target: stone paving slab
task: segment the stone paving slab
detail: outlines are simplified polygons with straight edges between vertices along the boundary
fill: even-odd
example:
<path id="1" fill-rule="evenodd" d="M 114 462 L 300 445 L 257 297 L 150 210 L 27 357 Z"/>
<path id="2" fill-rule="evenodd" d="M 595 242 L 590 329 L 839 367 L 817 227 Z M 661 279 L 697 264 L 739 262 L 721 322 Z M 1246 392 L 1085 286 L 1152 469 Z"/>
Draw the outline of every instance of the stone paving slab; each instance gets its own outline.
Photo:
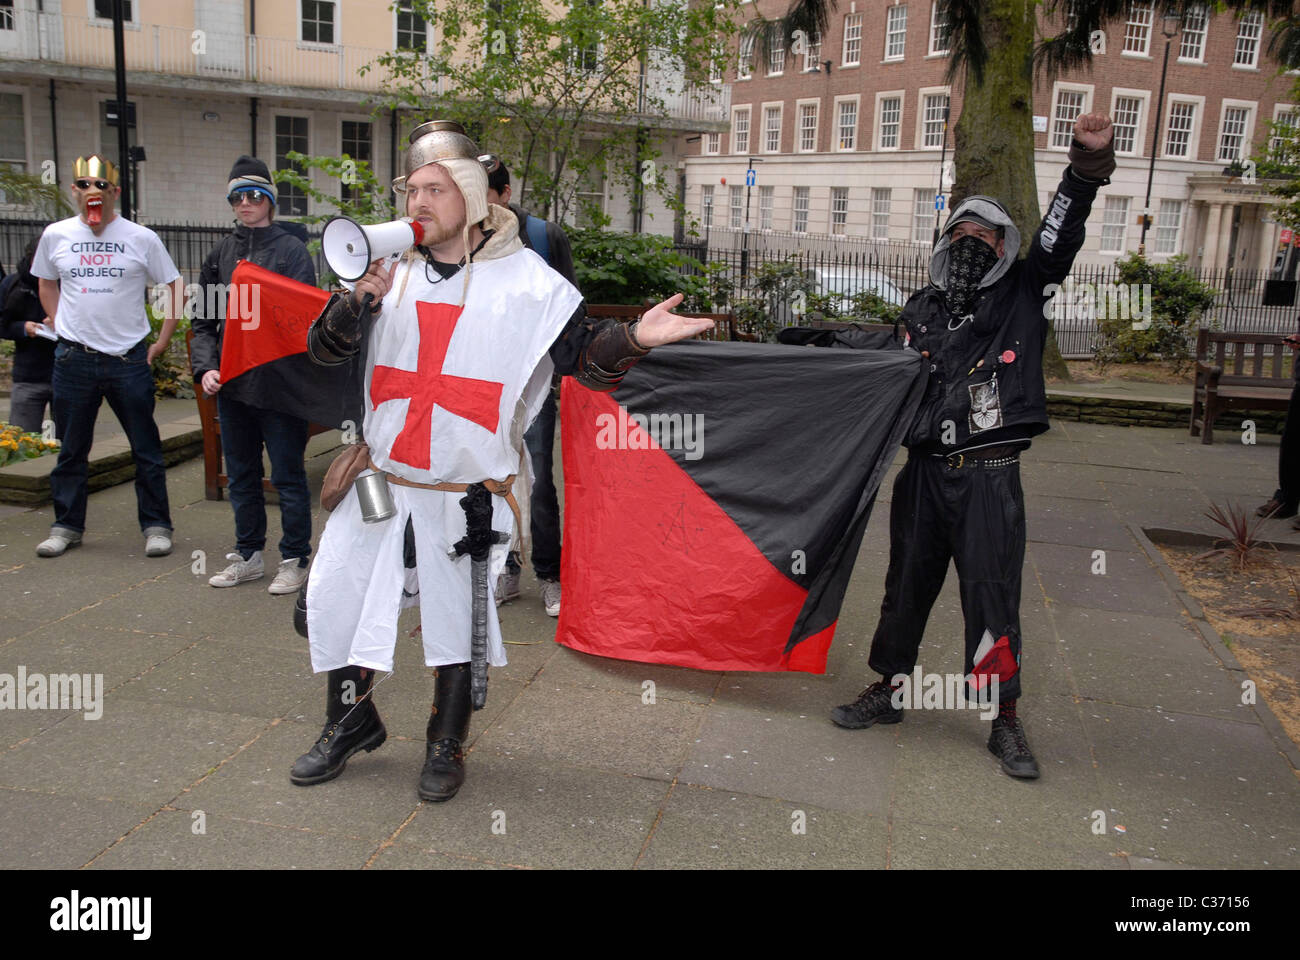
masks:
<path id="1" fill-rule="evenodd" d="M 557 646 L 530 571 L 523 578 L 523 598 L 500 609 L 512 664 L 493 672 L 488 707 L 472 717 L 467 787 L 448 805 L 420 804 L 415 791 L 433 682 L 417 641 L 404 636 L 418 617 L 403 616 L 394 674 L 375 695 L 391 735 L 382 749 L 354 757 L 338 780 L 307 789 L 288 784 L 287 769 L 319 732 L 324 678 L 310 672 L 307 645 L 290 626 L 292 598 L 266 595 L 265 582 L 222 591 L 205 585 L 232 535 L 230 504 L 203 500 L 200 463 L 168 470 L 178 549 L 162 562 L 142 558 L 130 485 L 92 494 L 90 540 L 65 558 L 38 562 L 31 550 L 48 529 L 48 510 L 0 513 L 0 590 L 23 599 L 0 629 L 0 674 L 18 666 L 106 674 L 104 718 L 93 722 L 72 711 L 0 711 L 0 865 L 215 867 L 533 868 L 538 867 L 1060 867 L 1156 869 L 1235 866 L 1300 867 L 1300 782 L 1267 726 L 1238 706 L 1240 671 L 1224 668 L 1127 527 L 1157 517 L 1170 528 L 1193 529 L 1208 491 L 1272 486 L 1277 446 L 1189 443 L 1177 432 L 1059 422 L 1023 459 L 1030 522 L 1021 614 L 1026 692 L 1020 709 L 1045 775 L 1037 782 L 1012 781 L 986 751 L 987 725 L 970 712 L 911 710 L 902 725 L 849 732 L 830 725 L 826 714 L 874 679 L 866 664 L 887 565 L 888 487 L 882 490 L 842 612 L 826 675 L 699 672 L 581 655 Z M 950 570 L 920 648 L 924 670 L 960 672 L 963 630 L 956 574 Z M 1107 575 L 1089 573 L 1094 549 L 1106 549 Z M 207 554 L 206 575 L 191 572 L 193 549 Z M 331 458 L 319 455 L 308 465 L 315 484 Z M 192 833 L 194 811 L 206 816 L 206 834 Z M 643 702 L 644 680 L 654 680 L 655 703 Z M 278 538 L 278 516 L 270 508 L 269 538 Z M 1098 810 L 1107 820 L 1101 836 L 1092 830 Z M 504 834 L 492 830 L 496 810 L 504 815 Z"/>
<path id="2" fill-rule="evenodd" d="M 57 793 L 3 788 L 0 792 L 0 835 L 5 839 L 0 845 L 0 869 L 68 870 L 82 867 L 152 815 L 156 808 L 148 803 L 69 796 Z M 40 824 L 40 829 L 32 829 L 33 824 Z"/>

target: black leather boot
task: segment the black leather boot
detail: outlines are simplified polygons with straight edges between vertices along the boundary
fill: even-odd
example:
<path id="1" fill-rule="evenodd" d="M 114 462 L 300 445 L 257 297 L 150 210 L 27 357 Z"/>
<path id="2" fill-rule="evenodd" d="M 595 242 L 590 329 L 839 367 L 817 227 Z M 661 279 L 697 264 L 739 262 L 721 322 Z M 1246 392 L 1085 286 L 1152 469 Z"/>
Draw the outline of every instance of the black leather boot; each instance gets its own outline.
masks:
<path id="1" fill-rule="evenodd" d="M 426 762 L 419 781 L 418 794 L 422 800 L 441 802 L 451 799 L 461 787 L 465 778 L 463 750 L 462 746 L 467 737 L 472 710 L 471 699 L 470 663 L 438 667 L 434 705 L 427 729 Z"/>
<path id="2" fill-rule="evenodd" d="M 327 719 L 321 735 L 309 752 L 299 757 L 292 767 L 289 780 L 296 785 L 312 785 L 330 780 L 341 774 L 349 757 L 360 750 L 373 751 L 386 741 L 386 730 L 371 699 L 362 699 L 373 685 L 374 671 L 354 666 L 329 671 L 327 682 Z"/>

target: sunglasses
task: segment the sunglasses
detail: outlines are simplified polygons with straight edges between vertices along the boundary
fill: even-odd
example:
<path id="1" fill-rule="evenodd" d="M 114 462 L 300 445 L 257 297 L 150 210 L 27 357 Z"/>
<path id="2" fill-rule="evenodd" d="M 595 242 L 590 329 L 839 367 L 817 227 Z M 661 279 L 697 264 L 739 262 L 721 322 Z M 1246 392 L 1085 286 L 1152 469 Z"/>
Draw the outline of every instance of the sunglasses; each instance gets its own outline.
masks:
<path id="1" fill-rule="evenodd" d="M 250 190 L 248 191 L 240 191 L 233 193 L 228 196 L 228 201 L 232 207 L 238 206 L 243 200 L 252 205 L 260 205 L 268 200 L 265 195 L 257 191 Z"/>
<path id="2" fill-rule="evenodd" d="M 86 190 L 90 189 L 92 185 L 99 190 L 106 190 L 114 186 L 110 182 L 100 179 L 93 180 L 85 179 L 79 179 L 74 181 L 74 185 L 81 190 Z"/>

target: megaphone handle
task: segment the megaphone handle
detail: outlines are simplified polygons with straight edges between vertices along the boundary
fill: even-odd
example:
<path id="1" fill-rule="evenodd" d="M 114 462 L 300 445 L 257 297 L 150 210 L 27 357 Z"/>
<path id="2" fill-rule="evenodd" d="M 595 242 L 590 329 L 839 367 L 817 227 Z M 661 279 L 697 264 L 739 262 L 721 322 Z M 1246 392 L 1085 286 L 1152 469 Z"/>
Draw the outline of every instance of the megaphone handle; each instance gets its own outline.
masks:
<path id="1" fill-rule="evenodd" d="M 360 315 L 366 315 L 372 310 L 373 298 L 373 294 L 368 292 L 363 295 L 360 305 Z"/>

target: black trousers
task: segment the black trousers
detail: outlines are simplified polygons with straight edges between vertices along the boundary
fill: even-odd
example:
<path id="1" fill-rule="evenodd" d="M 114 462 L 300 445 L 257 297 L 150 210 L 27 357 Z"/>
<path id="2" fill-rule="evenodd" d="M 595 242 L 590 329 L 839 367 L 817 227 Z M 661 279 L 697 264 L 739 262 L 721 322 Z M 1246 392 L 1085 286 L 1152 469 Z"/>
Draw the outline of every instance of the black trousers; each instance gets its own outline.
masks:
<path id="1" fill-rule="evenodd" d="M 890 557 L 884 597 L 868 665 L 887 679 L 913 671 L 929 614 L 945 580 L 950 558 L 956 562 L 965 627 L 965 675 L 972 673 L 976 653 L 987 629 L 995 642 L 1005 635 L 1009 649 L 997 671 L 1000 702 L 1020 695 L 1020 646 L 1019 608 L 1026 537 L 1024 505 L 1018 462 L 1002 466 L 972 465 L 968 459 L 961 467 L 950 466 L 947 460 L 919 454 L 911 456 L 894 483 L 890 522 Z"/>
<path id="2" fill-rule="evenodd" d="M 1287 506 L 1293 508 L 1300 504 L 1300 381 L 1296 382 L 1290 398 L 1287 414 L 1280 442 L 1279 461 L 1279 487 L 1273 498 Z M 1297 354 L 1296 362 L 1300 362 L 1300 354 Z"/>

